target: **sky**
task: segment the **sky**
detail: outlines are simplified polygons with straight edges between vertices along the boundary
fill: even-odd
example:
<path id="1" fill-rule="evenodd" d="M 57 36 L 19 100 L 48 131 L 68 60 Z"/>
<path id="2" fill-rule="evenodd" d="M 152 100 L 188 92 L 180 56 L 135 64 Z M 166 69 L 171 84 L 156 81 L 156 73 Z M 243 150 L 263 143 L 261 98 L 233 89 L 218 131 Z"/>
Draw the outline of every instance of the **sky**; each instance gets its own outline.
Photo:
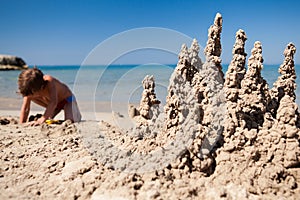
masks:
<path id="1" fill-rule="evenodd" d="M 192 38 L 196 38 L 202 48 L 206 45 L 208 29 L 213 22 L 216 13 L 221 13 L 223 18 L 222 43 L 222 57 L 223 63 L 230 63 L 232 56 L 232 49 L 235 39 L 235 34 L 238 29 L 243 29 L 247 34 L 246 51 L 249 57 L 254 41 L 261 41 L 263 48 L 264 64 L 280 64 L 283 60 L 283 52 L 288 42 L 293 42 L 299 49 L 295 56 L 295 63 L 300 65 L 300 24 L 299 19 L 300 1 L 294 0 L 283 0 L 279 1 L 269 0 L 188 0 L 80 0 L 0 0 L 0 22 L 1 26 L 0 37 L 0 54 L 10 54 L 20 56 L 30 65 L 80 65 L 94 48 L 98 45 L 123 32 L 144 27 L 156 27 L 173 30 Z M 114 62 L 121 64 L 138 63 L 142 64 L 146 62 L 165 63 L 169 64 L 177 62 L 177 58 L 163 53 L 155 55 L 149 50 L 139 54 L 130 53 L 126 56 L 122 56 Z M 155 38 L 160 41 L 164 42 L 165 38 Z M 118 45 L 128 45 L 129 41 Z"/>

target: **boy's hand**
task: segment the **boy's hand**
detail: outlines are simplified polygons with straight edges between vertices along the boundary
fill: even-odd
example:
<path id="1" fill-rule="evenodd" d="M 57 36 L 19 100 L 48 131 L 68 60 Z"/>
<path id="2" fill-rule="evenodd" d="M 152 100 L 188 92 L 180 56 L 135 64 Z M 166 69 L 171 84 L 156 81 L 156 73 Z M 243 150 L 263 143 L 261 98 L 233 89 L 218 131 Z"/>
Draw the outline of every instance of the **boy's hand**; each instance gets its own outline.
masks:
<path id="1" fill-rule="evenodd" d="M 37 126 L 41 124 L 42 123 L 40 123 L 37 121 L 32 121 L 30 122 L 29 122 L 25 125 L 30 126 Z"/>
<path id="2" fill-rule="evenodd" d="M 30 121 L 32 122 L 27 123 L 27 126 L 37 126 L 42 124 L 46 121 L 45 120 L 43 116 L 42 117 L 35 121 Z"/>

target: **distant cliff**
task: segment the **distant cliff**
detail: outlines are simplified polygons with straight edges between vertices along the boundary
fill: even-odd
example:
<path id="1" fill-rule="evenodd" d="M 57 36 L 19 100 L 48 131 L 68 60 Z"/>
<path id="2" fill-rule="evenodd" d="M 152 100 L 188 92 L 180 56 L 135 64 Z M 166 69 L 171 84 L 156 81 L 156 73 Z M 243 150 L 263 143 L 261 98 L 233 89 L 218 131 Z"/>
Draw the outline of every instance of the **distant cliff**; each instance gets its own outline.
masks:
<path id="1" fill-rule="evenodd" d="M 19 57 L 10 55 L 1 55 L 0 53 L 0 70 L 16 70 L 27 69 L 28 67 L 23 59 Z"/>

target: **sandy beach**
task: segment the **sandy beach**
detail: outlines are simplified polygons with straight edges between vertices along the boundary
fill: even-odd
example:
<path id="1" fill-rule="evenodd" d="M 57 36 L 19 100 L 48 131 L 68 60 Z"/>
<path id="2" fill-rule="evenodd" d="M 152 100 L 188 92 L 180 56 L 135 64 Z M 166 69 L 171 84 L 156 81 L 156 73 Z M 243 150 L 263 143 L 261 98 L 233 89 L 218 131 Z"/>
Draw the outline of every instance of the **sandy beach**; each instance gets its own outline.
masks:
<path id="1" fill-rule="evenodd" d="M 237 30 L 232 53 L 232 60 L 226 73 L 222 73 L 221 54 L 221 37 L 223 18 L 218 12 L 209 30 L 207 42 L 204 52 L 206 58 L 202 61 L 199 56 L 199 43 L 195 38 L 188 48 L 184 43 L 178 55 L 178 63 L 170 78 L 165 105 L 157 98 L 155 90 L 155 77 L 147 74 L 142 81 L 143 89 L 139 105 L 128 105 L 127 103 L 113 104 L 113 110 L 110 102 L 96 102 L 91 107 L 91 102 L 78 102 L 84 119 L 76 124 L 68 120 L 60 124 L 45 124 L 35 127 L 29 127 L 18 123 L 18 116 L 21 99 L 1 98 L 0 113 L 0 199 L 170 199 L 300 199 L 300 114 L 296 99 L 296 76 L 294 58 L 296 48 L 293 43 L 288 43 L 283 53 L 284 59 L 279 68 L 279 75 L 271 89 L 261 73 L 263 67 L 262 44 L 258 41 L 254 42 L 249 59 L 246 62 L 245 44 L 247 37 L 244 30 Z M 43 109 L 33 105 L 31 114 L 43 113 Z M 56 118 L 63 119 L 63 112 Z"/>
<path id="2" fill-rule="evenodd" d="M 214 173 L 210 174 L 205 171 L 191 170 L 184 156 L 174 163 L 160 170 L 140 174 L 136 173 L 121 172 L 103 164 L 97 155 L 92 153 L 84 141 L 86 137 L 78 130 L 91 130 L 95 126 L 99 126 L 100 131 L 106 133 L 108 137 L 114 137 L 116 127 L 107 124 L 112 123 L 113 114 L 104 112 L 100 115 L 107 123 L 91 121 L 85 121 L 78 124 L 66 123 L 59 125 L 45 125 L 38 127 L 26 127 L 22 125 L 15 124 L 17 120 L 17 110 L 1 110 L 1 121 L 5 118 L 12 124 L 0 125 L 0 147 L 1 151 L 0 158 L 0 199 L 7 199 L 130 199 L 224 199 L 272 199 L 276 198 L 295 199 L 299 198 L 300 191 L 298 186 L 300 182 L 300 171 L 298 165 L 287 169 L 268 160 L 264 157 L 257 159 L 258 153 L 262 148 L 251 146 L 243 148 L 238 151 L 228 152 L 229 145 L 222 147 L 215 156 L 219 164 L 215 166 Z M 2 117 L 6 114 L 13 117 Z M 99 149 L 105 151 L 99 145 Z M 95 140 L 98 138 L 94 134 Z"/>
<path id="3" fill-rule="evenodd" d="M 115 199 L 114 196 L 106 196 L 101 193 L 92 195 L 98 187 L 103 186 L 103 179 L 110 179 L 112 174 L 101 178 L 101 174 L 105 173 L 106 169 L 105 166 L 101 166 L 84 145 L 82 141 L 82 137 L 77 127 L 80 124 L 65 123 L 61 125 L 44 125 L 40 127 L 27 127 L 18 123 L 19 108 L 21 104 L 21 99 L 17 99 L 1 98 L 1 107 L 0 111 L 1 153 L 1 167 L 0 171 L 1 199 L 72 199 L 80 197 L 82 199 Z M 81 127 L 90 124 L 87 122 L 92 122 L 96 125 L 100 125 L 100 121 L 104 121 L 111 124 L 115 123 L 116 117 L 122 115 L 106 111 L 110 108 L 110 103 L 106 102 L 98 102 L 98 106 L 104 108 L 103 112 L 95 113 L 91 111 L 82 112 L 83 122 L 80 122 Z M 43 113 L 43 108 L 33 105 L 30 115 L 35 115 L 39 113 Z M 55 118 L 58 119 L 63 119 L 63 111 Z M 76 176 L 85 174 L 83 179 Z M 119 177 L 118 172 L 114 176 Z M 84 103 L 80 106 L 84 108 Z M 119 119 L 118 122 L 123 121 Z"/>

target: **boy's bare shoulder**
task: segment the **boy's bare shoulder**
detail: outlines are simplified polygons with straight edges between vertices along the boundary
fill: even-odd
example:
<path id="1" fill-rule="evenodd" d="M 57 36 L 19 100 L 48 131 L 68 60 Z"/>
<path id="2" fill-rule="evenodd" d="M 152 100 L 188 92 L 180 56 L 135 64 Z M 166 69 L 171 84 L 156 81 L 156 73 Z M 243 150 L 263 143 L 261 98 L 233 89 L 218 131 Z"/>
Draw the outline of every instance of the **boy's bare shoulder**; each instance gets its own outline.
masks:
<path id="1" fill-rule="evenodd" d="M 43 77 L 45 81 L 56 84 L 61 84 L 61 82 L 59 80 L 54 77 L 50 75 L 44 75 L 44 77 Z"/>
<path id="2" fill-rule="evenodd" d="M 52 81 L 57 80 L 55 78 L 50 75 L 45 75 L 43 76 L 44 80 L 48 81 Z"/>
<path id="3" fill-rule="evenodd" d="M 69 90 L 66 85 L 59 80 L 54 77 L 53 77 L 50 75 L 44 75 L 44 77 L 43 77 L 45 81 L 46 81 L 50 84 L 46 84 L 49 86 L 47 87 L 51 87 L 52 84 L 52 86 L 55 85 L 55 87 L 60 88 L 67 88 Z"/>

